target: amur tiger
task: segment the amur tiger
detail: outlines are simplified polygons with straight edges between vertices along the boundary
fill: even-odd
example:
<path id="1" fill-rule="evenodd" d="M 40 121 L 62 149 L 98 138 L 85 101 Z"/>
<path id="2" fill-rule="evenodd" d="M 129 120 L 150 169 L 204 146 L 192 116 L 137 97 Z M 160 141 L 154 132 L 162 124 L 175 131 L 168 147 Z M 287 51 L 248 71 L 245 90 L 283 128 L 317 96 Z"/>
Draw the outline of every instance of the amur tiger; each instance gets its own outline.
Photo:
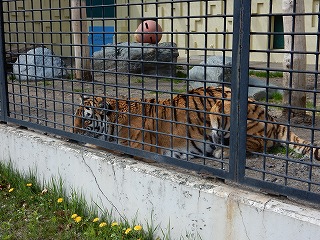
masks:
<path id="1" fill-rule="evenodd" d="M 115 138 L 119 138 L 119 143 L 125 145 L 181 159 L 186 159 L 190 156 L 211 156 L 217 158 L 230 156 L 226 147 L 222 155 L 221 148 L 216 146 L 229 141 L 230 117 L 222 117 L 226 114 L 230 114 L 231 89 L 224 87 L 203 87 L 191 90 L 186 94 L 178 94 L 174 98 L 156 101 L 154 98 L 141 100 L 137 99 L 119 99 L 96 97 L 83 97 L 82 101 L 75 114 L 73 132 L 103 138 L 110 141 Z M 269 114 L 265 114 L 264 108 L 254 103 L 253 99 L 249 99 L 247 129 L 248 133 L 247 142 L 247 152 L 263 152 L 265 138 L 287 141 L 287 127 L 277 124 Z M 299 145 L 289 144 L 295 151 L 310 157 L 311 147 L 298 144 L 307 145 L 311 144 L 296 136 L 293 132 L 289 132 L 289 140 Z M 267 148 L 277 144 L 277 141 L 268 140 Z M 318 149 L 313 149 L 314 158 L 319 160 Z M 263 121 L 269 121 L 266 125 Z"/>
<path id="2" fill-rule="evenodd" d="M 205 89 L 200 88 L 189 91 L 188 94 L 180 94 L 172 99 L 168 99 L 156 101 L 154 98 L 141 100 L 139 99 L 118 99 L 95 97 L 84 97 L 80 106 L 76 111 L 73 132 L 98 137 L 106 137 L 108 141 L 114 137 L 118 138 L 121 144 L 136 148 L 182 159 L 186 159 L 188 154 L 202 156 L 211 156 L 215 148 L 212 137 L 210 125 L 209 113 L 210 109 L 214 106 L 217 100 L 222 98 L 227 99 L 231 99 L 231 92 L 229 88 L 219 88 L 209 87 Z"/>

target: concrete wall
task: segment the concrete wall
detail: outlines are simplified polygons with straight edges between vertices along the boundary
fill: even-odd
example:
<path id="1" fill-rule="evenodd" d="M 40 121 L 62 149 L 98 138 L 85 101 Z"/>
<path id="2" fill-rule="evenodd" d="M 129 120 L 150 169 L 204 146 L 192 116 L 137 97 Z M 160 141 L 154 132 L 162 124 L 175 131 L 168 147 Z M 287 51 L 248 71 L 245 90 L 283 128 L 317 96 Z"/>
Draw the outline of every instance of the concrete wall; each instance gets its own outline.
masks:
<path id="1" fill-rule="evenodd" d="M 234 240 L 239 239 L 265 240 L 286 239 L 294 240 L 319 239 L 320 233 L 320 210 L 315 208 L 283 201 L 258 193 L 241 189 L 201 178 L 194 173 L 184 173 L 114 155 L 110 153 L 93 150 L 33 132 L 19 129 L 5 125 L 0 125 L 0 160 L 6 162 L 10 161 L 21 171 L 26 171 L 30 169 L 37 169 L 39 179 L 48 181 L 53 177 L 61 177 L 68 192 L 75 189 L 83 192 L 88 202 L 92 205 L 94 201 L 107 210 L 119 213 L 130 220 L 135 218 L 143 224 L 151 221 L 151 215 L 153 211 L 153 223 L 160 226 L 164 232 L 170 231 L 171 239 L 178 239 L 182 237 L 186 239 L 221 240 L 226 239 Z M 189 238 L 185 238 L 188 232 Z M 162 236 L 159 230 L 158 235 Z"/>

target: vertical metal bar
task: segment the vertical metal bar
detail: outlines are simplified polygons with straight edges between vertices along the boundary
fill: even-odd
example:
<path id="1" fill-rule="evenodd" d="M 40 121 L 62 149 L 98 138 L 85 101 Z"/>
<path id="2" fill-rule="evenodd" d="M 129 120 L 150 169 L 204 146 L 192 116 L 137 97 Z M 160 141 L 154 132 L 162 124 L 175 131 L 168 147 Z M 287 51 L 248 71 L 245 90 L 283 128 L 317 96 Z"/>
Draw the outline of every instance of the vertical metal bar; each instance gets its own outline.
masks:
<path id="1" fill-rule="evenodd" d="M 247 118 L 247 103 L 248 95 L 249 73 L 250 28 L 251 6 L 251 0 L 234 0 L 234 7 L 233 30 L 232 64 L 232 75 L 231 86 L 232 90 L 231 111 L 230 142 L 230 174 L 233 174 L 233 179 L 237 181 L 243 178 L 245 174 L 246 152 Z"/>
<path id="2" fill-rule="evenodd" d="M 5 47 L 4 26 L 3 11 L 3 4 L 1 1 L 0 6 L 0 83 L 1 91 L 0 89 L 1 104 L 0 117 L 0 121 L 6 122 L 7 121 L 9 104 L 8 106 L 8 92 L 7 77 L 5 60 L 6 56 Z"/>

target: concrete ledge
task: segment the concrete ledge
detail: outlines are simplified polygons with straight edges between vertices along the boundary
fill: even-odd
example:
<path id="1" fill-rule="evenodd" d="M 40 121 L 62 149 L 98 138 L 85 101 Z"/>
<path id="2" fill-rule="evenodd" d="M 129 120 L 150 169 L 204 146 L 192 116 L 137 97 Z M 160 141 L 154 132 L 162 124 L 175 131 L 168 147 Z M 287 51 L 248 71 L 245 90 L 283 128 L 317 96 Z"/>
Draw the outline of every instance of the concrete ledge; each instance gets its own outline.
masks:
<path id="1" fill-rule="evenodd" d="M 220 183 L 206 180 L 191 174 L 180 173 L 127 158 L 117 156 L 110 153 L 93 150 L 26 130 L 22 130 L 5 125 L 0 125 L 0 161 L 11 162 L 22 172 L 30 169 L 36 169 L 40 180 L 50 181 L 52 177 L 62 177 L 67 193 L 74 189 L 81 191 L 90 205 L 95 203 L 109 211 L 112 210 L 116 215 L 120 214 L 130 220 L 135 219 L 143 224 L 151 221 L 151 213 L 153 213 L 153 223 L 160 226 L 165 233 L 170 232 L 171 239 L 178 239 L 182 237 L 186 239 L 201 239 L 205 240 L 218 239 L 240 239 L 265 240 L 286 239 L 295 240 L 318 239 L 320 235 L 320 213 L 319 209 L 283 201 L 261 194 L 240 189 Z M 159 230 L 158 235 L 162 236 Z"/>

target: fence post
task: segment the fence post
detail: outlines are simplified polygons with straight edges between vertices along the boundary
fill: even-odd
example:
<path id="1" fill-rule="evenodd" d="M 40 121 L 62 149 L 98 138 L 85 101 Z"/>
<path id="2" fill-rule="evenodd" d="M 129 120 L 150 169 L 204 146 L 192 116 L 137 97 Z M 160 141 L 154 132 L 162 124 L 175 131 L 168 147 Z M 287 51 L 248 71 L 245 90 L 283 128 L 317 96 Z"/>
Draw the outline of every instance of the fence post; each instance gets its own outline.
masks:
<path id="1" fill-rule="evenodd" d="M 7 121 L 8 113 L 8 90 L 7 81 L 6 64 L 5 62 L 6 56 L 5 46 L 4 29 L 3 8 L 3 4 L 1 1 L 0 6 L 0 89 L 0 117 L 0 121 L 5 122 Z"/>
<path id="2" fill-rule="evenodd" d="M 75 63 L 75 78 L 86 81 L 92 81 L 91 71 L 90 73 L 91 66 L 91 62 L 89 54 L 90 50 L 88 43 L 88 32 L 86 8 L 86 2 L 83 0 L 71 0 L 71 17 L 73 36 L 74 51 L 75 57 L 74 59 Z"/>
<path id="3" fill-rule="evenodd" d="M 249 74 L 249 62 L 250 40 L 251 0 L 234 0 L 233 34 L 232 61 L 232 77 L 231 86 L 232 90 L 231 109 L 230 144 L 230 172 L 233 176 L 234 180 L 238 182 L 243 178 L 245 173 L 246 153 L 247 117 L 247 104 L 248 96 Z"/>

